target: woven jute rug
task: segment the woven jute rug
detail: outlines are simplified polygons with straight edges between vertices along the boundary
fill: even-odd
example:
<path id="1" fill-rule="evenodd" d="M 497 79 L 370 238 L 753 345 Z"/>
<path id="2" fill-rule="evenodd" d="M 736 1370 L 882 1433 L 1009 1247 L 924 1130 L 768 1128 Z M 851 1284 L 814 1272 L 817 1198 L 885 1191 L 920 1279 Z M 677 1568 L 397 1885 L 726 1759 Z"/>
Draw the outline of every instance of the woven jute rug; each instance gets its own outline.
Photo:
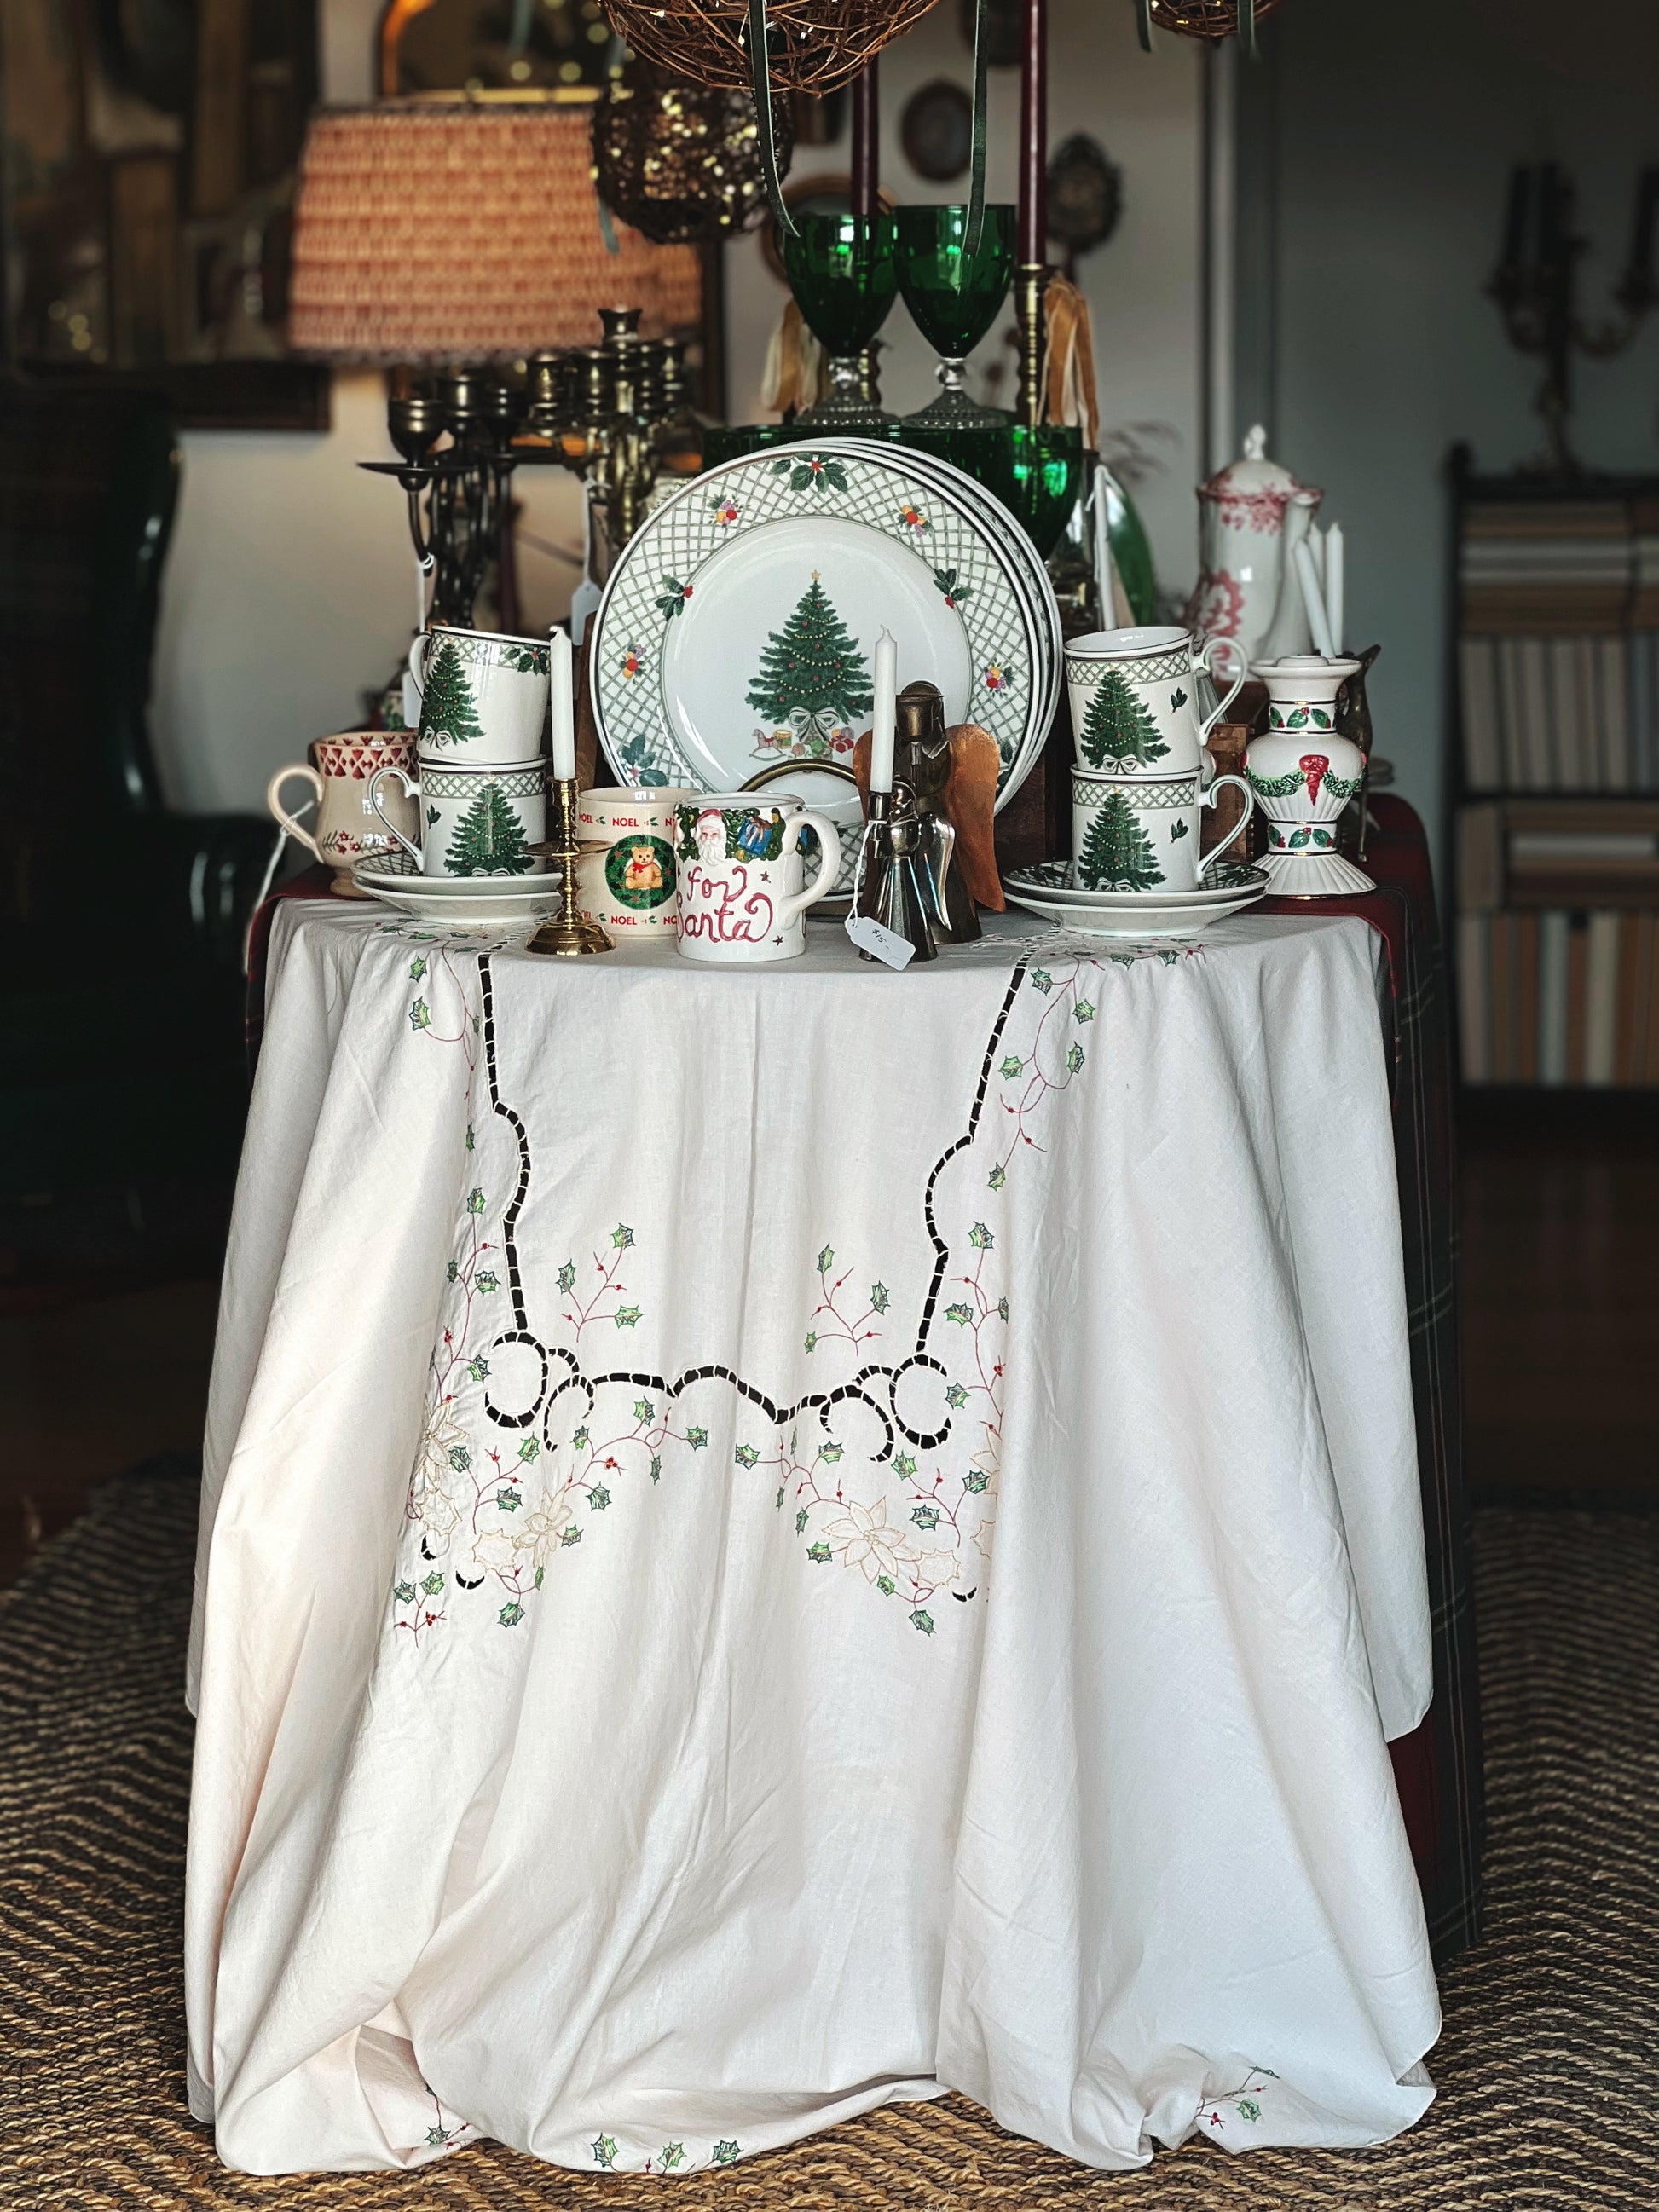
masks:
<path id="1" fill-rule="evenodd" d="M 410 2175 L 249 2178 L 226 2173 L 185 2108 L 179 1960 L 190 1732 L 179 1693 L 191 1579 L 194 1487 L 174 1474 L 143 1473 L 109 1486 L 0 1606 L 0 2212 L 140 2207 L 420 2208 L 420 2212 L 519 2212 L 519 2208 L 678 2206 L 688 2212 L 829 2212 L 829 2208 L 921 2207 L 934 2212 L 1058 2212 L 1058 2208 L 1166 2206 L 1189 2212 L 1319 2207 L 1346 2212 L 1637 2212 L 1659 2204 L 1659 1515 L 1503 1509 L 1482 1516 L 1478 1551 L 1490 1799 L 1489 1933 L 1445 1980 L 1446 2033 L 1429 2063 L 1441 2094 L 1415 2131 L 1363 2154 L 1261 2151 L 1237 2159 L 1197 2142 L 1127 2177 L 1097 2175 L 1003 2132 L 963 2099 L 882 2111 L 733 2169 L 671 2180 L 568 2173 L 485 2144 Z"/>

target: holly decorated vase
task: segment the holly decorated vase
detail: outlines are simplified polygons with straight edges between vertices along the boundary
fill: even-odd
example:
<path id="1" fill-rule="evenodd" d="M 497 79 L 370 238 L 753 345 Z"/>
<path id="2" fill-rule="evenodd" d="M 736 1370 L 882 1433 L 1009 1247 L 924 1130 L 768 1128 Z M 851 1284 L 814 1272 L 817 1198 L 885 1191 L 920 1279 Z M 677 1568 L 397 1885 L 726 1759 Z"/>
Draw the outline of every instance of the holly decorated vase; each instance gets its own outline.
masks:
<path id="1" fill-rule="evenodd" d="M 1343 684 L 1360 669 L 1358 659 L 1300 655 L 1253 664 L 1252 672 L 1268 687 L 1268 730 L 1250 742 L 1246 752 L 1246 775 L 1259 811 L 1268 824 L 1268 849 L 1263 860 L 1273 895 L 1310 898 L 1351 895 L 1375 888 L 1370 878 L 1337 853 L 1337 823 L 1346 805 L 1361 793 L 1365 762 L 1360 748 L 1336 730 L 1336 700 Z"/>

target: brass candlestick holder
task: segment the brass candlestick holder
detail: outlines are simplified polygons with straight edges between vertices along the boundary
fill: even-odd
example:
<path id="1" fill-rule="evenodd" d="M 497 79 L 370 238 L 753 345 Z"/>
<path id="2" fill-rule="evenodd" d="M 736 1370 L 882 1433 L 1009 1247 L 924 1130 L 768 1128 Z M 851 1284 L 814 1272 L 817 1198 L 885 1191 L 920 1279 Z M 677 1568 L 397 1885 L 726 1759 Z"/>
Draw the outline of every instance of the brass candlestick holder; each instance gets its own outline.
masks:
<path id="1" fill-rule="evenodd" d="M 529 848 L 534 856 L 549 860 L 558 867 L 561 876 L 561 908 L 558 915 L 540 925 L 526 947 L 530 953 L 556 957 L 574 957 L 614 950 L 613 942 L 602 925 L 580 913 L 577 903 L 577 865 L 581 852 L 605 850 L 604 841 L 581 841 L 577 835 L 578 781 L 574 777 L 551 779 L 556 823 L 555 837 Z"/>

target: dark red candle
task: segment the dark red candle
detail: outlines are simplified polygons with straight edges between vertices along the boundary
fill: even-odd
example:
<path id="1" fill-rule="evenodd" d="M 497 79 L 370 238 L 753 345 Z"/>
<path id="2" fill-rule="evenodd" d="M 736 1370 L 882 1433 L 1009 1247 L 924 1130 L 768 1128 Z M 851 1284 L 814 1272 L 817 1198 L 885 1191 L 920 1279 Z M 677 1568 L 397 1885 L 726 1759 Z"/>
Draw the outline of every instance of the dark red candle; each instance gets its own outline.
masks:
<path id="1" fill-rule="evenodd" d="M 1022 61 L 1018 198 L 1018 260 L 1024 266 L 1044 263 L 1047 258 L 1046 185 L 1047 137 L 1047 0 L 1025 0 L 1025 33 Z"/>
<path id="2" fill-rule="evenodd" d="M 878 211 L 878 62 L 872 58 L 852 84 L 851 211 L 856 216 L 872 216 Z"/>

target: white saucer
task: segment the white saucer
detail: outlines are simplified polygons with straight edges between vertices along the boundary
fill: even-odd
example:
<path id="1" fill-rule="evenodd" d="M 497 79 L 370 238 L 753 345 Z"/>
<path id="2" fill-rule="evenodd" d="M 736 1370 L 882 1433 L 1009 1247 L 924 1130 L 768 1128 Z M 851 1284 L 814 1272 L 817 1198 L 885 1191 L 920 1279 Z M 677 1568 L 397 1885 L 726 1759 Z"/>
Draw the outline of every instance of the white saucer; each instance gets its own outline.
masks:
<path id="1" fill-rule="evenodd" d="M 353 865 L 352 878 L 367 896 L 415 918 L 450 923 L 515 928 L 539 920 L 560 908 L 562 884 L 557 873 L 466 878 L 424 876 L 404 854 L 393 856 L 378 854 Z"/>
<path id="2" fill-rule="evenodd" d="M 1261 868 L 1220 863 L 1212 881 L 1193 890 L 1139 893 L 1080 891 L 1071 884 L 1069 863 L 1052 860 L 1004 874 L 1004 889 L 1010 901 L 1060 927 L 1086 933 L 1136 938 L 1189 936 L 1258 901 L 1269 889 L 1267 875 Z"/>

